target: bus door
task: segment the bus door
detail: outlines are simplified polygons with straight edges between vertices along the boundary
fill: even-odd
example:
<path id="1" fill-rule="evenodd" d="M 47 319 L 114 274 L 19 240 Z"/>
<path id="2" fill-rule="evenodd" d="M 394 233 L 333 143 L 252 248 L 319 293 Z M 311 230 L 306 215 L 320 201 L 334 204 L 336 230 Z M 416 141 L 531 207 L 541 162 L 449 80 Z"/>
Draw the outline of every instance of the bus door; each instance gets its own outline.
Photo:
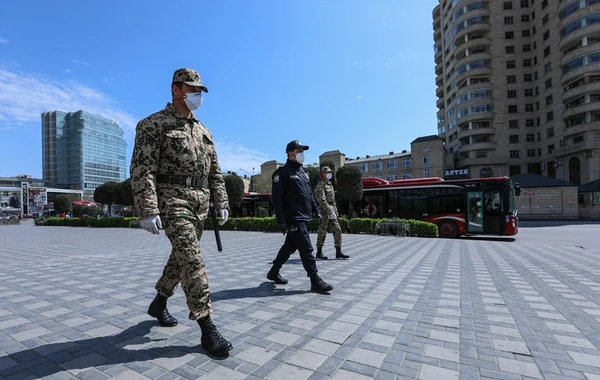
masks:
<path id="1" fill-rule="evenodd" d="M 483 192 L 479 191 L 468 191 L 466 195 L 467 195 L 468 214 L 467 233 L 471 233 L 475 234 L 484 232 L 483 194 Z"/>
<path id="2" fill-rule="evenodd" d="M 364 196 L 361 207 L 361 216 L 365 217 L 370 218 L 382 217 L 383 213 L 382 206 L 383 208 L 383 196 L 379 195 L 372 196 Z"/>

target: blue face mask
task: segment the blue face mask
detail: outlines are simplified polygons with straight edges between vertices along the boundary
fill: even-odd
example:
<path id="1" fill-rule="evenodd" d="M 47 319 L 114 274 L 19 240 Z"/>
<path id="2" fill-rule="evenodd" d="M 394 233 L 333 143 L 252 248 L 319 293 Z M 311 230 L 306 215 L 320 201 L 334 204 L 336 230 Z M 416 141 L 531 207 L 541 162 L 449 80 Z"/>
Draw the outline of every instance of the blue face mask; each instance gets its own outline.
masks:
<path id="1" fill-rule="evenodd" d="M 202 91 L 198 91 L 200 92 L 195 92 L 187 93 L 186 92 L 184 101 L 189 110 L 193 111 L 199 108 L 202 102 Z"/>

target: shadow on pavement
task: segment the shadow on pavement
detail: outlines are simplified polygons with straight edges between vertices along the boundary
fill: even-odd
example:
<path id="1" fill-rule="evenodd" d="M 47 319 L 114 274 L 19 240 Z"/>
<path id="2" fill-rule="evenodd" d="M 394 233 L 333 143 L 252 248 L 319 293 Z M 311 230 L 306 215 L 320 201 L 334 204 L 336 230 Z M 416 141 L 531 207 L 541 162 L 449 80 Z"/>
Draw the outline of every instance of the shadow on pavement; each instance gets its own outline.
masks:
<path id="1" fill-rule="evenodd" d="M 515 242 L 517 238 L 511 237 L 507 237 L 487 236 L 464 236 L 459 239 L 470 240 L 492 241 L 503 242 Z"/>
<path id="2" fill-rule="evenodd" d="M 263 297 L 282 296 L 288 296 L 296 294 L 301 294 L 310 293 L 310 290 L 287 290 L 284 288 L 277 288 L 273 282 L 266 281 L 255 287 L 243 288 L 224 290 L 215 292 L 211 292 L 211 302 L 234 299 Z"/>
<path id="3" fill-rule="evenodd" d="M 125 349 L 126 346 L 143 344 L 160 341 L 165 339 L 151 339 L 146 336 L 152 327 L 158 326 L 155 321 L 144 321 L 130 327 L 116 335 L 106 336 L 74 341 L 48 344 L 10 354 L 0 358 L 0 378 L 14 377 L 23 371 L 30 370 L 40 377 L 48 376 L 68 370 L 81 370 L 93 367 L 151 360 L 158 358 L 172 358 L 181 357 L 191 353 L 210 355 L 201 346 L 173 346 L 137 349 Z M 8 367 L 8 360 L 17 363 Z M 223 356 L 215 359 L 225 359 Z"/>

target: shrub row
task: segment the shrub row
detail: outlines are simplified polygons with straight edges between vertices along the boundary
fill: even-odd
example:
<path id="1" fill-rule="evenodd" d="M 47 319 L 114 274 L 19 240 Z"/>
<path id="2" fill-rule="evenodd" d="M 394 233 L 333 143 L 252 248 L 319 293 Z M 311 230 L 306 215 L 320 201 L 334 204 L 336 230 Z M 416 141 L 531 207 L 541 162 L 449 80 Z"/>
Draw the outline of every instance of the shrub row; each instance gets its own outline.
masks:
<path id="1" fill-rule="evenodd" d="M 34 220 L 36 225 L 59 226 L 86 227 L 139 227 L 138 217 L 112 217 L 110 218 L 42 218 Z M 274 217 L 266 217 L 260 218 L 257 217 L 253 218 L 229 218 L 228 222 L 218 229 L 223 230 L 256 231 L 273 232 L 278 232 L 279 228 Z M 377 224 L 385 220 L 382 219 L 362 218 L 356 218 L 348 219 L 343 217 L 339 219 L 340 226 L 343 232 L 355 234 L 381 234 L 385 231 L 377 230 Z M 414 220 L 395 219 L 393 220 L 387 219 L 384 221 L 390 221 L 408 224 L 409 228 L 408 236 L 433 237 L 438 237 L 438 230 L 436 225 L 431 223 Z M 307 225 L 310 232 L 316 232 L 318 228 L 318 222 L 314 220 Z M 213 226 L 211 218 L 207 218 L 205 225 L 205 229 L 212 230 Z M 390 233 L 394 235 L 396 231 L 391 230 Z"/>

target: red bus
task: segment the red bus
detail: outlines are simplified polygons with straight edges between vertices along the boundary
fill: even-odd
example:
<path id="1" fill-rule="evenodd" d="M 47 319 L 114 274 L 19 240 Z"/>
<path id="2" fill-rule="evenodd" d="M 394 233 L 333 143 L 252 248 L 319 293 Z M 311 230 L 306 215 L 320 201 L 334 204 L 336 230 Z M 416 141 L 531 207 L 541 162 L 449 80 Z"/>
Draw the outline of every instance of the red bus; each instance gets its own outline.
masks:
<path id="1" fill-rule="evenodd" d="M 378 178 L 368 177 L 363 179 L 363 195 L 361 203 L 360 215 L 364 217 L 385 218 L 395 217 L 420 220 L 438 225 L 440 237 L 453 238 L 463 235 L 486 235 L 510 236 L 518 234 L 518 220 L 515 199 L 520 193 L 520 188 L 507 177 L 480 178 L 470 179 L 445 180 L 439 177 L 397 180 L 390 182 Z"/>
<path id="2" fill-rule="evenodd" d="M 274 216 L 274 208 L 271 201 L 271 193 L 245 192 L 240 208 L 239 215 L 241 217 L 253 217 L 260 213 L 259 208 L 263 208 L 268 213 L 264 216 Z"/>

